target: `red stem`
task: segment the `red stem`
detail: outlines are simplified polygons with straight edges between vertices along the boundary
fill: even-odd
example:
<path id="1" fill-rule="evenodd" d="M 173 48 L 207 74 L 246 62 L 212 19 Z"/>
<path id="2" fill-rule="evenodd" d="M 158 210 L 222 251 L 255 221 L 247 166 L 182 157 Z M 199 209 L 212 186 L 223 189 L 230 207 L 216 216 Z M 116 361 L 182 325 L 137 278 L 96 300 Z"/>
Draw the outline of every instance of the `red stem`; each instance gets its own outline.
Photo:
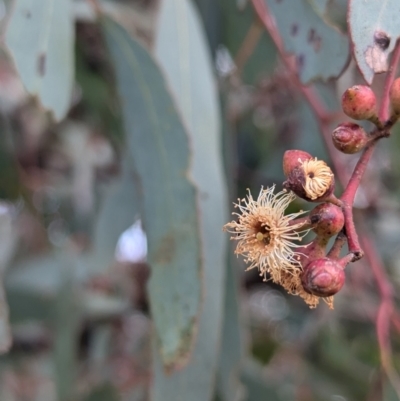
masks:
<path id="1" fill-rule="evenodd" d="M 355 196 L 361 181 L 372 155 L 374 149 L 377 142 L 373 141 L 364 151 L 364 152 L 358 161 L 356 166 L 345 190 L 341 197 L 343 214 L 344 212 L 346 233 L 348 238 L 349 252 L 353 253 L 354 257 L 353 261 L 360 259 L 363 255 L 363 252 L 360 246 L 358 236 L 355 227 L 353 215 L 353 207 Z"/>
<path id="2" fill-rule="evenodd" d="M 381 356 L 382 366 L 400 399 L 400 381 L 391 361 L 390 330 L 390 320 L 393 315 L 393 301 L 392 288 L 389 282 L 383 265 L 373 244 L 365 230 L 362 230 L 361 239 L 381 297 L 381 303 L 378 311 L 376 325 L 377 335 Z M 331 141 L 327 118 L 328 114 L 322 106 L 322 102 L 311 88 L 305 88 L 299 80 L 295 66 L 286 54 L 279 34 L 263 0 L 251 0 L 258 15 L 275 44 L 280 55 L 288 70 L 292 73 L 293 79 L 309 103 L 316 116 L 331 159 L 342 185 L 345 181 L 345 173 L 340 164 L 340 160 L 336 157 L 336 153 Z M 375 139 L 366 149 L 358 162 L 341 199 L 346 222 L 346 234 L 348 238 L 350 252 L 361 251 L 354 225 L 352 209 L 356 193 L 374 149 L 377 141 Z M 387 132 L 396 121 L 396 118 L 389 117 L 389 107 L 390 101 L 389 92 L 395 76 L 400 59 L 400 45 L 398 41 L 393 52 L 388 73 L 387 72 L 379 113 L 379 119 L 384 122 L 383 129 L 379 127 L 382 134 L 375 138 L 387 136 Z M 332 249 L 331 254 L 339 255 L 343 240 L 339 239 Z M 399 327 L 400 323 L 396 321 Z"/>
<path id="3" fill-rule="evenodd" d="M 367 147 L 362 155 L 358 161 L 356 166 L 349 181 L 345 190 L 341 197 L 342 202 L 346 202 L 351 205 L 353 205 L 355 196 L 358 188 L 360 184 L 362 178 L 365 172 L 372 155 L 374 148 L 376 144 L 376 140 L 369 145 Z"/>
<path id="4" fill-rule="evenodd" d="M 274 43 L 281 59 L 292 76 L 291 77 L 296 86 L 306 99 L 314 113 L 317 119 L 319 126 L 324 138 L 327 151 L 334 165 L 335 169 L 339 176 L 340 181 L 344 182 L 345 176 L 344 172 L 339 163 L 336 162 L 335 154 L 336 150 L 331 140 L 331 135 L 327 123 L 332 120 L 332 114 L 327 111 L 323 105 L 324 103 L 319 97 L 317 93 L 312 88 L 304 86 L 299 79 L 293 57 L 289 56 L 286 52 L 284 48 L 283 42 L 276 27 L 275 23 L 269 12 L 264 0 L 252 0 L 253 6 L 258 16 Z"/>
<path id="5" fill-rule="evenodd" d="M 399 63 L 400 59 L 400 43 L 398 40 L 393 52 L 390 64 L 388 73 L 387 73 L 384 87 L 384 91 L 382 97 L 379 113 L 379 117 L 381 121 L 386 121 L 389 117 L 389 112 L 390 98 L 389 93 L 397 71 L 397 67 Z"/>
<path id="6" fill-rule="evenodd" d="M 346 233 L 348 237 L 349 251 L 354 253 L 356 260 L 362 258 L 362 251 L 360 247 L 358 237 L 355 228 L 353 217 L 353 207 L 355 196 L 374 150 L 377 143 L 377 139 L 369 144 L 358 161 L 356 166 L 344 192 L 341 197 L 343 204 L 343 209 L 345 220 Z M 391 61 L 391 65 L 388 73 L 387 74 L 379 112 L 379 119 L 384 122 L 388 120 L 389 116 L 389 107 L 390 99 L 389 94 L 394 78 L 400 58 L 400 46 L 396 46 Z M 391 128 L 385 125 L 385 129 Z"/>
<path id="7" fill-rule="evenodd" d="M 335 241 L 328 254 L 327 255 L 328 258 L 335 259 L 339 259 L 342 248 L 347 241 L 347 237 L 342 231 L 336 236 Z"/>
<path id="8" fill-rule="evenodd" d="M 275 23 L 269 12 L 264 0 L 252 0 L 252 3 L 255 10 L 262 23 L 269 34 L 275 45 L 281 59 L 287 68 L 292 74 L 296 84 L 299 87 L 314 111 L 320 119 L 325 121 L 330 120 L 330 115 L 323 106 L 323 104 L 313 90 L 302 85 L 298 77 L 293 57 L 289 56 L 286 52 L 284 48 L 283 42 L 276 27 Z"/>

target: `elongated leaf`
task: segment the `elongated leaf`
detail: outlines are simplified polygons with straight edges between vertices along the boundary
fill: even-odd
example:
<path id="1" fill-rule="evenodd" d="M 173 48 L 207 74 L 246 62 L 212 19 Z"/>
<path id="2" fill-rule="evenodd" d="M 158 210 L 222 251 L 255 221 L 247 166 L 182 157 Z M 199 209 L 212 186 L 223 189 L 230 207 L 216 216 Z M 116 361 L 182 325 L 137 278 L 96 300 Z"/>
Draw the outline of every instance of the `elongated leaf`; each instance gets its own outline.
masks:
<path id="1" fill-rule="evenodd" d="M 8 351 L 11 346 L 12 340 L 10 328 L 9 323 L 9 310 L 2 281 L 0 281 L 0 354 Z"/>
<path id="2" fill-rule="evenodd" d="M 16 227 L 12 217 L 11 206 L 6 204 L 2 204 L 2 213 L 0 213 L 0 354 L 8 351 L 11 345 L 12 341 L 11 333 L 9 325 L 9 309 L 6 298 L 3 282 L 4 273 L 10 260 L 14 254 L 18 239 Z"/>
<path id="3" fill-rule="evenodd" d="M 350 0 L 349 5 L 348 20 L 352 42 L 354 47 L 354 53 L 357 64 L 366 81 L 371 84 L 375 73 L 380 73 L 388 70 L 388 57 L 394 48 L 396 42 L 400 37 L 400 26 L 398 18 L 400 14 L 400 2 L 396 0 L 384 0 L 380 1 L 368 0 Z"/>
<path id="4" fill-rule="evenodd" d="M 133 174 L 132 175 L 126 166 L 121 176 L 109 189 L 103 202 L 95 227 L 93 244 L 94 252 L 93 257 L 94 269 L 101 272 L 108 268 L 115 258 L 115 251 L 117 243 L 122 233 L 132 225 L 138 212 L 138 203 Z"/>
<path id="5" fill-rule="evenodd" d="M 34 320 L 44 321 L 48 322 L 51 318 L 54 310 L 54 301 L 62 281 L 60 266 L 55 255 L 51 254 L 38 258 L 31 258 L 12 267 L 5 273 L 5 288 L 10 311 L 10 319 L 12 323 L 17 323 Z"/>
<path id="6" fill-rule="evenodd" d="M 275 385 L 266 381 L 262 374 L 262 366 L 257 362 L 251 359 L 246 361 L 246 363 L 242 371 L 242 377 L 243 381 L 246 385 L 247 391 L 247 401 L 262 401 L 266 400 L 271 401 L 279 401 L 283 399 L 292 399 L 293 397 L 288 397 L 284 398 L 279 396 L 278 391 L 277 385 Z"/>
<path id="7" fill-rule="evenodd" d="M 344 33 L 347 29 L 347 10 L 348 0 L 307 0 L 314 9 L 319 16 L 327 23 L 340 28 Z"/>
<path id="8" fill-rule="evenodd" d="M 37 95 L 44 107 L 52 112 L 56 120 L 61 120 L 66 114 L 69 109 L 74 76 L 74 24 L 71 13 L 71 0 L 17 0 L 6 33 L 6 44 L 13 58 L 19 74 L 28 92 L 33 95 Z"/>
<path id="9" fill-rule="evenodd" d="M 84 400 L 85 401 L 118 401 L 120 398 L 118 394 L 118 391 L 110 384 L 104 384 L 100 386 L 99 386 L 93 390 L 91 392 Z"/>
<path id="10" fill-rule="evenodd" d="M 53 322 L 55 331 L 54 356 L 55 370 L 55 379 L 59 401 L 68 401 L 73 399 L 74 387 L 77 365 L 77 355 L 78 333 L 80 312 L 79 305 L 79 298 L 73 277 L 75 268 L 74 257 L 72 256 L 66 265 L 65 259 L 62 263 L 62 269 L 63 281 L 55 302 Z"/>
<path id="11" fill-rule="evenodd" d="M 344 69 L 349 59 L 349 46 L 347 38 L 334 28 L 323 21 L 307 0 L 301 0 L 293 1 L 283 0 L 279 1 L 273 0 L 264 0 L 268 8 L 276 21 L 276 25 L 283 40 L 286 51 L 295 55 L 297 67 L 301 81 L 305 83 L 318 79 L 327 80 L 331 78 L 338 77 Z"/>
<path id="12" fill-rule="evenodd" d="M 239 295 L 238 280 L 235 261 L 233 261 L 233 252 L 232 252 L 231 261 L 227 267 L 225 300 L 224 321 L 222 336 L 223 340 L 220 353 L 217 391 L 220 398 L 224 401 L 240 401 L 244 399 L 245 390 L 240 378 L 240 374 L 245 354 L 243 346 L 243 342 L 241 334 L 239 316 Z"/>
<path id="13" fill-rule="evenodd" d="M 322 16 L 326 13 L 330 0 L 308 0 L 308 1 L 318 15 Z"/>
<path id="14" fill-rule="evenodd" d="M 238 6 L 238 1 L 226 0 L 220 0 L 221 14 L 222 22 L 220 27 L 222 38 L 222 42 L 228 49 L 232 57 L 238 57 L 243 48 L 243 44 L 250 29 L 253 29 L 257 17 L 253 9 L 249 6 L 243 8 Z M 243 60 L 237 59 L 238 67 L 242 69 L 241 77 L 245 83 L 252 85 L 256 83 L 263 77 L 274 72 L 277 60 L 277 53 L 276 48 L 267 32 L 261 31 L 261 35 L 257 44 L 251 54 Z M 263 60 L 262 64 L 259 60 Z M 269 56 L 265 57 L 266 53 Z"/>
<path id="15" fill-rule="evenodd" d="M 151 276 L 149 284 L 149 297 L 160 351 L 164 365 L 170 368 L 180 365 L 186 360 L 192 347 L 197 324 L 196 323 L 200 305 L 201 281 L 200 245 L 195 187 L 189 179 L 189 157 L 188 138 L 158 67 L 145 49 L 128 35 L 124 29 L 110 19 L 104 17 L 102 24 L 114 65 L 123 108 L 124 121 L 127 134 L 127 147 L 133 159 L 134 167 L 142 197 L 142 215 L 148 239 L 148 260 L 151 267 Z"/>
<path id="16" fill-rule="evenodd" d="M 176 98 L 178 107 L 189 132 L 193 153 L 191 175 L 199 191 L 199 205 L 201 220 L 201 237 L 203 248 L 204 274 L 202 278 L 205 291 L 203 308 L 199 320 L 199 330 L 191 360 L 185 368 L 168 376 L 162 370 L 156 353 L 155 358 L 155 378 L 152 391 L 154 400 L 186 400 L 199 401 L 211 399 L 218 360 L 223 311 L 226 245 L 226 237 L 222 231 L 222 227 L 227 218 L 226 187 L 222 169 L 221 138 L 221 127 L 217 92 L 212 71 L 212 66 L 202 26 L 191 2 L 187 0 L 165 0 L 162 4 L 160 11 L 158 32 L 156 37 L 155 50 L 156 56 L 164 70 Z"/>

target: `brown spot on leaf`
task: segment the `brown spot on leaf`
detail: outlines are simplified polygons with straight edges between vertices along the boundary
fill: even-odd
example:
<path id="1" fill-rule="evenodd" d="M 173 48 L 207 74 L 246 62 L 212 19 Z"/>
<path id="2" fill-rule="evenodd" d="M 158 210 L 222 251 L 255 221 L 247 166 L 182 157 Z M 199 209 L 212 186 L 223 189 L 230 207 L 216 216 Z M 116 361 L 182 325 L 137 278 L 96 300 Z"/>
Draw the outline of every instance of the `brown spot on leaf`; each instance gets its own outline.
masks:
<path id="1" fill-rule="evenodd" d="M 386 33 L 385 32 L 377 31 L 374 36 L 374 40 L 377 46 L 379 46 L 382 50 L 386 50 L 389 47 L 390 43 L 390 39 Z"/>
<path id="2" fill-rule="evenodd" d="M 322 40 L 320 36 L 317 36 L 317 37 L 313 44 L 313 49 L 314 47 L 315 52 L 319 52 L 320 48 L 321 48 L 321 44 Z"/>
<path id="3" fill-rule="evenodd" d="M 197 320 L 194 316 L 186 327 L 181 329 L 180 333 L 180 340 L 178 348 L 177 347 L 174 353 L 166 354 L 164 350 L 161 347 L 161 352 L 163 359 L 164 365 L 164 369 L 166 374 L 171 374 L 175 370 L 179 369 L 183 367 L 187 361 L 190 355 L 190 350 L 192 349 L 193 343 L 197 329 Z"/>
<path id="4" fill-rule="evenodd" d="M 46 54 L 44 53 L 40 53 L 37 60 L 37 71 L 39 75 L 40 76 L 44 76 L 46 71 Z"/>
<path id="5" fill-rule="evenodd" d="M 322 39 L 321 38 L 313 28 L 310 28 L 307 39 L 308 43 L 310 43 L 313 47 L 316 53 L 317 52 L 319 51 L 321 47 L 321 43 Z"/>
<path id="6" fill-rule="evenodd" d="M 296 36 L 299 30 L 299 28 L 297 24 L 292 24 L 291 27 L 291 36 Z"/>
<path id="7" fill-rule="evenodd" d="M 154 257 L 154 262 L 157 263 L 166 264 L 170 263 L 173 259 L 175 255 L 176 247 L 174 233 L 170 233 L 165 236 L 161 240 L 155 252 Z"/>
<path id="8" fill-rule="evenodd" d="M 314 29 L 312 28 L 311 27 L 308 33 L 308 37 L 307 39 L 309 43 L 312 43 L 315 37 L 316 33 Z"/>
<path id="9" fill-rule="evenodd" d="M 296 66 L 299 73 L 302 69 L 303 69 L 305 60 L 305 58 L 304 54 L 299 54 L 296 58 Z"/>

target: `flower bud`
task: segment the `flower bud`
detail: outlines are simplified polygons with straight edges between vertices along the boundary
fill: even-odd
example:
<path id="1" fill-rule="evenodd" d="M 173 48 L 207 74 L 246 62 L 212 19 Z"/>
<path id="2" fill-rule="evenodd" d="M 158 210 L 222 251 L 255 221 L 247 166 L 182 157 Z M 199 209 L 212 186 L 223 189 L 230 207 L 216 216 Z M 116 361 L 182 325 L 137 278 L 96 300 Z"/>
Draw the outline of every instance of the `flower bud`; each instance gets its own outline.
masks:
<path id="1" fill-rule="evenodd" d="M 350 88 L 345 91 L 342 97 L 342 108 L 345 114 L 352 118 L 356 120 L 369 120 L 373 121 L 378 120 L 377 115 L 377 106 L 376 97 L 374 93 L 370 87 L 362 85 L 357 85 Z"/>
<path id="2" fill-rule="evenodd" d="M 331 203 L 323 203 L 314 208 L 310 213 L 310 220 L 313 225 L 313 230 L 317 235 L 325 238 L 329 238 L 339 233 L 342 229 L 344 225 L 344 216 L 341 208 Z"/>
<path id="3" fill-rule="evenodd" d="M 334 176 L 328 165 L 323 161 L 316 158 L 311 158 L 298 162 L 297 166 L 291 169 L 283 186 L 287 189 L 293 191 L 298 196 L 309 201 L 322 201 L 331 196 L 334 190 Z"/>
<path id="4" fill-rule="evenodd" d="M 333 295 L 340 291 L 344 284 L 345 280 L 345 275 L 341 266 L 337 261 L 327 258 L 320 258 L 322 259 L 317 259 L 311 262 L 305 267 L 301 277 L 302 284 L 304 289 L 307 293 L 321 297 L 328 297 Z"/>
<path id="5" fill-rule="evenodd" d="M 398 115 L 396 116 L 400 115 L 400 78 L 397 78 L 393 83 L 390 90 L 390 98 L 391 106 L 393 114 Z"/>
<path id="6" fill-rule="evenodd" d="M 353 123 L 342 123 L 333 131 L 332 136 L 333 143 L 336 148 L 344 153 L 349 154 L 353 154 L 358 152 L 366 146 L 369 141 L 369 137 L 363 128 L 357 124 Z"/>
<path id="7" fill-rule="evenodd" d="M 298 150 L 289 150 L 284 153 L 283 160 L 283 169 L 285 176 L 288 176 L 292 170 L 300 166 L 303 161 L 311 159 L 312 157 L 310 154 L 304 151 Z"/>

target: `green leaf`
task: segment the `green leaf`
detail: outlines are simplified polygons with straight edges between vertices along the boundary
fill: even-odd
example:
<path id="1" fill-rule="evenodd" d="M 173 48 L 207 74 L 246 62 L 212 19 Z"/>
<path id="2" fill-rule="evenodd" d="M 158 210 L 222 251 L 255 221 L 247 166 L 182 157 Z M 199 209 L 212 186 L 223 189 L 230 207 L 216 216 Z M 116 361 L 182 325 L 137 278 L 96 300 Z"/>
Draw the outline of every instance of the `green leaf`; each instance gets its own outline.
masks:
<path id="1" fill-rule="evenodd" d="M 212 63 L 207 46 L 205 35 L 198 16 L 191 2 L 186 0 L 165 0 L 162 4 L 159 17 L 159 25 L 155 43 L 155 53 L 165 73 L 177 101 L 177 105 L 187 127 L 193 152 L 190 174 L 199 191 L 198 205 L 201 218 L 201 239 L 203 246 L 204 273 L 202 277 L 204 289 L 204 304 L 199 319 L 198 333 L 191 359 L 183 369 L 168 376 L 163 371 L 157 354 L 155 354 L 153 396 L 153 400 L 210 400 L 213 394 L 213 385 L 216 376 L 223 315 L 224 288 L 227 236 L 222 231 L 222 226 L 228 221 L 226 185 L 223 173 L 221 144 L 221 125 L 217 91 L 212 69 Z"/>
<path id="2" fill-rule="evenodd" d="M 330 0 L 308 0 L 308 1 L 315 11 L 316 13 L 322 17 L 326 12 L 330 2 Z"/>
<path id="3" fill-rule="evenodd" d="M 314 9 L 319 16 L 327 23 L 339 28 L 343 32 L 347 32 L 347 0 L 307 0 Z"/>
<path id="4" fill-rule="evenodd" d="M 62 283 L 62 265 L 60 262 L 60 256 L 56 254 L 51 253 L 47 255 L 39 257 L 32 257 L 19 263 L 10 269 L 6 276 L 6 289 L 35 294 L 40 294 L 45 299 L 54 299 Z"/>
<path id="5" fill-rule="evenodd" d="M 349 56 L 349 44 L 347 38 L 334 28 L 323 21 L 307 0 L 288 1 L 264 0 L 268 8 L 276 21 L 276 25 L 283 40 L 285 49 L 288 53 L 292 53 L 296 58 L 296 65 L 301 81 L 305 84 L 317 79 L 326 80 L 340 76 L 348 62 Z"/>
<path id="6" fill-rule="evenodd" d="M 83 312 L 86 318 L 95 319 L 108 319 L 118 317 L 125 313 L 129 310 L 130 304 L 127 300 L 122 299 L 118 297 L 108 295 L 95 291 L 86 290 L 82 298 L 81 303 L 82 312 Z"/>
<path id="7" fill-rule="evenodd" d="M 229 51 L 234 60 L 241 50 L 244 42 L 250 30 L 257 22 L 257 17 L 252 7 L 249 5 L 242 9 L 238 8 L 237 1 L 227 0 L 220 0 L 222 22 L 220 28 L 222 37 L 222 41 Z M 243 80 L 246 84 L 255 84 L 269 74 L 273 73 L 276 67 L 277 55 L 276 48 L 267 32 L 263 31 L 259 40 L 252 53 L 247 59 L 242 71 L 241 76 Z"/>
<path id="8" fill-rule="evenodd" d="M 280 393 L 279 388 L 276 383 L 272 383 L 266 380 L 266 379 L 262 373 L 264 367 L 253 360 L 247 360 L 242 373 L 242 379 L 246 386 L 247 391 L 247 395 L 246 399 L 249 401 L 280 401 L 284 400 L 294 399 L 294 394 L 290 394 L 290 397 L 280 397 Z"/>
<path id="9" fill-rule="evenodd" d="M 54 306 L 53 322 L 55 331 L 54 353 L 55 373 L 55 379 L 58 397 L 58 401 L 68 401 L 73 399 L 74 387 L 74 382 L 76 377 L 77 359 L 78 332 L 80 319 L 80 299 L 77 286 L 74 283 L 74 275 L 75 265 L 72 257 L 68 262 L 65 259 L 61 264 L 63 280 L 60 290 L 57 295 Z"/>
<path id="10" fill-rule="evenodd" d="M 383 393 L 382 400 L 385 401 L 399 401 L 399 396 L 396 391 L 396 390 L 390 382 L 389 380 L 385 380 L 383 383 Z"/>
<path id="11" fill-rule="evenodd" d="M 74 23 L 71 12 L 71 0 L 42 0 L 38 2 L 31 0 L 17 0 L 6 33 L 6 44 L 10 52 L 23 83 L 30 94 L 38 96 L 43 106 L 52 112 L 56 120 L 61 120 L 69 110 L 74 79 Z"/>
<path id="12" fill-rule="evenodd" d="M 231 262 L 227 267 L 227 272 L 225 284 L 226 290 L 225 294 L 224 321 L 222 336 L 223 340 L 221 346 L 217 387 L 217 390 L 220 398 L 225 401 L 238 401 L 244 399 L 244 395 L 245 391 L 239 377 L 244 356 L 243 341 L 240 328 L 239 313 L 239 292 L 238 275 L 236 269 L 236 264 L 233 260 L 233 253 L 232 251 Z"/>
<path id="13" fill-rule="evenodd" d="M 115 252 L 117 243 L 122 233 L 132 225 L 138 212 L 138 203 L 133 174 L 130 174 L 129 169 L 125 166 L 121 176 L 108 190 L 101 207 L 94 231 L 92 263 L 95 271 L 102 272 L 108 268 L 115 259 Z"/>
<path id="14" fill-rule="evenodd" d="M 366 81 L 371 84 L 375 73 L 381 73 L 388 71 L 388 57 L 394 48 L 397 40 L 400 38 L 400 26 L 398 18 L 400 14 L 400 2 L 396 0 L 384 0 L 380 1 L 366 0 L 350 0 L 349 4 L 348 21 L 350 29 L 350 33 L 354 48 L 354 55 L 358 66 Z"/>
<path id="15" fill-rule="evenodd" d="M 55 301 L 64 282 L 63 275 L 65 266 L 70 266 L 71 262 L 71 255 L 67 253 L 53 252 L 40 257 L 31 257 L 10 267 L 5 276 L 5 287 L 10 309 L 10 318 L 13 323 L 30 320 L 41 320 L 50 321 L 54 313 L 54 309 Z M 86 274 L 85 264 L 80 261 L 79 272 L 80 279 Z"/>
<path id="16" fill-rule="evenodd" d="M 188 145 L 188 138 L 159 69 L 149 54 L 139 43 L 132 39 L 124 29 L 109 18 L 104 17 L 102 23 L 105 35 L 114 66 L 123 109 L 124 122 L 127 136 L 127 148 L 132 157 L 142 204 L 141 214 L 148 239 L 148 260 L 151 267 L 151 277 L 149 283 L 149 294 L 151 309 L 158 341 L 158 345 L 165 367 L 172 368 L 182 364 L 188 357 L 193 344 L 200 304 L 202 267 L 197 209 L 196 190 L 189 177 L 190 155 Z"/>
<path id="17" fill-rule="evenodd" d="M 2 282 L 0 282 L 0 354 L 8 351 L 12 344 L 12 340 L 9 323 L 9 308 L 6 300 L 5 295 L 4 287 Z"/>
<path id="18" fill-rule="evenodd" d="M 93 390 L 91 392 L 85 399 L 84 397 L 84 401 L 116 401 L 120 400 L 120 395 L 119 397 L 118 392 L 115 388 L 115 387 L 110 384 L 104 384 L 100 386 L 99 386 Z"/>

